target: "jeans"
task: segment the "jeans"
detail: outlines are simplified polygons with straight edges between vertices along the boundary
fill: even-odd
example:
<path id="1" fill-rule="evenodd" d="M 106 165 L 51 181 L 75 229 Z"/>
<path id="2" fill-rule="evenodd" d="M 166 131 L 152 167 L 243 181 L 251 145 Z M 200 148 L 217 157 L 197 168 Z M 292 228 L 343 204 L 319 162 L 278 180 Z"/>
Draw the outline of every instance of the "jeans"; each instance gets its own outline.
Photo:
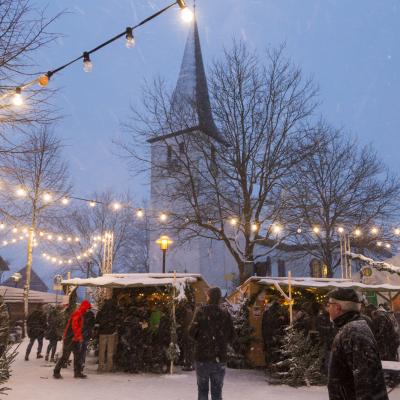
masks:
<path id="1" fill-rule="evenodd" d="M 49 356 L 51 351 L 51 360 L 53 360 L 55 355 L 58 340 L 56 339 L 51 339 L 53 340 L 49 340 L 49 343 L 47 348 L 46 355 Z"/>
<path id="2" fill-rule="evenodd" d="M 43 345 L 43 337 L 33 337 L 29 339 L 31 340 L 30 341 L 26 350 L 26 356 L 29 356 L 30 353 L 34 343 L 37 338 L 38 341 L 37 355 L 41 354 L 42 349 Z"/>
<path id="3" fill-rule="evenodd" d="M 196 368 L 198 391 L 198 400 L 208 400 L 209 384 L 211 382 L 211 400 L 222 400 L 222 390 L 225 373 L 226 364 L 218 362 L 196 362 Z"/>

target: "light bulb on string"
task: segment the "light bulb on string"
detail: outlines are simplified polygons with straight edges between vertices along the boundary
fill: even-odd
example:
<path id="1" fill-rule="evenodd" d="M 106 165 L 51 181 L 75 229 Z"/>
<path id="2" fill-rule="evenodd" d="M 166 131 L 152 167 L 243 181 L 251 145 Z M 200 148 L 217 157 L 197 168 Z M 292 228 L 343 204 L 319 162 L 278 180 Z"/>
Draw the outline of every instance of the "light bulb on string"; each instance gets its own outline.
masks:
<path id="1" fill-rule="evenodd" d="M 115 202 L 112 204 L 112 208 L 116 211 L 117 211 L 121 209 L 121 204 L 117 202 Z"/>
<path id="2" fill-rule="evenodd" d="M 344 228 L 342 227 L 338 227 L 337 231 L 339 232 L 339 234 L 345 233 L 344 232 Z"/>
<path id="3" fill-rule="evenodd" d="M 279 224 L 275 224 L 272 226 L 272 230 L 274 234 L 279 234 L 281 232 L 282 228 Z"/>
<path id="4" fill-rule="evenodd" d="M 17 196 L 23 198 L 21 197 L 25 197 L 27 196 L 27 192 L 24 188 L 20 187 L 16 189 L 16 194 Z"/>
<path id="5" fill-rule="evenodd" d="M 133 48 L 135 45 L 135 39 L 133 34 L 133 30 L 131 27 L 127 27 L 126 30 L 126 42 L 125 44 L 127 48 Z"/>
<path id="6" fill-rule="evenodd" d="M 259 225 L 257 223 L 253 223 L 251 226 L 251 230 L 254 232 L 257 232 L 259 229 Z"/>
<path id="7" fill-rule="evenodd" d="M 5 227 L 5 224 L 4 223 L 0 223 L 0 228 L 2 231 Z"/>
<path id="8" fill-rule="evenodd" d="M 22 91 L 20 87 L 18 87 L 15 89 L 15 93 L 13 97 L 13 103 L 15 106 L 19 106 L 23 105 L 24 102 L 22 94 Z"/>
<path id="9" fill-rule="evenodd" d="M 319 234 L 320 232 L 320 228 L 318 226 L 314 226 L 312 229 L 312 230 L 315 234 Z"/>
<path id="10" fill-rule="evenodd" d="M 88 73 L 92 72 L 93 68 L 93 65 L 90 59 L 90 56 L 88 52 L 84 52 L 83 55 L 83 67 L 84 71 Z"/>
<path id="11" fill-rule="evenodd" d="M 231 217 L 233 218 L 230 218 L 230 225 L 235 226 L 236 226 L 238 221 L 235 217 Z"/>
<path id="12" fill-rule="evenodd" d="M 50 193 L 44 193 L 43 196 L 43 200 L 46 202 L 50 202 L 52 199 L 52 197 Z"/>
<path id="13" fill-rule="evenodd" d="M 373 227 L 372 229 L 371 227 L 371 234 L 376 235 L 378 232 L 378 228 L 377 227 Z"/>
<path id="14" fill-rule="evenodd" d="M 142 209 L 138 209 L 136 212 L 136 216 L 139 218 L 142 218 L 144 215 L 144 213 Z"/>
<path id="15" fill-rule="evenodd" d="M 356 230 L 355 228 L 354 235 L 357 237 L 361 236 L 361 232 L 362 233 L 360 229 L 357 228 Z"/>
<path id="16" fill-rule="evenodd" d="M 400 235 L 400 229 L 398 228 L 397 227 L 394 231 L 395 235 Z"/>
<path id="17" fill-rule="evenodd" d="M 162 222 L 166 222 L 167 218 L 167 215 L 165 213 L 161 213 L 160 216 L 160 221 Z"/>
<path id="18" fill-rule="evenodd" d="M 181 17 L 183 21 L 188 23 L 192 21 L 194 17 L 194 13 L 187 7 L 184 0 L 178 0 L 177 2 L 181 10 Z"/>
<path id="19" fill-rule="evenodd" d="M 302 232 L 302 230 L 299 226 L 299 229 L 298 227 L 296 232 L 299 234 L 303 233 Z"/>
<path id="20" fill-rule="evenodd" d="M 69 203 L 69 199 L 65 197 L 61 200 L 61 203 L 64 205 L 68 205 Z"/>
<path id="21" fill-rule="evenodd" d="M 377 244 L 378 247 L 381 247 L 382 246 L 382 242 L 380 241 L 378 241 Z"/>
<path id="22" fill-rule="evenodd" d="M 90 206 L 88 207 L 92 207 L 92 208 L 96 206 L 96 202 L 94 201 L 89 201 L 88 205 Z"/>
<path id="23" fill-rule="evenodd" d="M 388 243 L 384 246 L 389 249 L 391 248 L 391 244 Z"/>

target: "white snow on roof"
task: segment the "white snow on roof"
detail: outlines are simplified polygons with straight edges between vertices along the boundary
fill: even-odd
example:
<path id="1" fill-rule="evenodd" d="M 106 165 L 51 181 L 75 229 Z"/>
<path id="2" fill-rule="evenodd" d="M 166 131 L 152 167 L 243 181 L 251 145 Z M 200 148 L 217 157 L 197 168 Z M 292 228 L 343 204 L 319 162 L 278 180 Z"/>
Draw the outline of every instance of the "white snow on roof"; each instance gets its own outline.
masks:
<path id="1" fill-rule="evenodd" d="M 57 295 L 52 293 L 30 290 L 29 293 L 29 303 L 56 303 L 68 304 L 68 296 L 61 294 Z M 24 289 L 20 288 L 16 288 L 5 286 L 0 286 L 0 294 L 4 299 L 5 303 L 23 303 L 23 295 Z"/>
<path id="2" fill-rule="evenodd" d="M 129 274 L 105 274 L 99 277 L 82 279 L 83 278 L 74 278 L 62 281 L 61 284 L 66 285 L 101 287 L 107 287 L 111 288 L 126 287 L 155 286 L 173 285 L 174 283 L 177 287 L 187 283 L 193 283 L 199 280 L 203 280 L 200 274 L 188 274 L 178 273 L 174 275 L 173 273 L 158 274 L 152 273 L 133 273 Z"/>
<path id="3" fill-rule="evenodd" d="M 353 259 L 357 259 L 379 270 L 387 271 L 392 273 L 396 273 L 400 275 L 400 267 L 395 266 L 387 262 L 379 261 L 374 260 L 365 256 L 364 255 L 350 252 L 346 252 L 346 255 Z"/>
<path id="4" fill-rule="evenodd" d="M 400 291 L 400 286 L 396 285 L 388 284 L 370 285 L 357 282 L 347 279 L 323 278 L 311 278 L 307 277 L 303 278 L 299 278 L 295 277 L 297 278 L 292 278 L 290 282 L 292 286 L 300 287 L 333 289 L 336 288 L 350 288 L 359 289 L 363 291 Z M 287 286 L 289 285 L 289 280 L 286 278 L 260 278 L 258 281 L 259 284 L 264 285 L 273 285 L 277 284 Z"/>

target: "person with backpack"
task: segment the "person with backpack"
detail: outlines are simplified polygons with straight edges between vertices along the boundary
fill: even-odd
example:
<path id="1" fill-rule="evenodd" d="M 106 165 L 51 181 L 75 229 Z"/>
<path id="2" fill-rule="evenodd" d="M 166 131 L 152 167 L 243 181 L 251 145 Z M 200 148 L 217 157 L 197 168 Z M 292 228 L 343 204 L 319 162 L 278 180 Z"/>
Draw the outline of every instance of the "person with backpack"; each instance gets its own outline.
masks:
<path id="1" fill-rule="evenodd" d="M 222 309 L 219 304 L 221 299 L 221 290 L 216 287 L 209 289 L 207 296 L 207 304 L 199 308 L 194 317 L 189 329 L 189 334 L 195 343 L 195 356 L 198 391 L 198 400 L 208 400 L 209 385 L 211 382 L 211 396 L 212 400 L 221 400 L 227 357 L 227 344 L 232 342 L 234 337 L 234 327 L 231 317 L 227 311 Z"/>
<path id="2" fill-rule="evenodd" d="M 54 362 L 55 353 L 57 348 L 57 342 L 62 339 L 63 331 L 63 316 L 61 312 L 55 307 L 51 309 L 51 310 L 48 316 L 47 329 L 45 333 L 45 337 L 49 342 L 46 352 L 45 360 L 49 362 L 49 356 L 51 362 Z"/>

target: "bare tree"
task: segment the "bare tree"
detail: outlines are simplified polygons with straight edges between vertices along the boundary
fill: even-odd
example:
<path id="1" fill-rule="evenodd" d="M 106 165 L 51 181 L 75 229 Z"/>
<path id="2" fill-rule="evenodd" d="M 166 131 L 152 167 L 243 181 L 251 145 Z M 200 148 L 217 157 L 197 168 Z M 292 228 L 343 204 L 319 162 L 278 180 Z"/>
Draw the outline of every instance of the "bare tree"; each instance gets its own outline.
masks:
<path id="1" fill-rule="evenodd" d="M 113 272 L 141 272 L 148 271 L 149 256 L 148 252 L 149 230 L 148 216 L 137 217 L 132 207 L 132 197 L 128 194 L 116 198 L 109 192 L 104 192 L 93 196 L 95 206 L 91 207 L 86 203 L 80 203 L 69 213 L 68 217 L 60 221 L 59 225 L 62 230 L 70 232 L 80 237 L 79 245 L 65 242 L 63 246 L 59 246 L 55 249 L 64 259 L 68 258 L 74 259 L 73 264 L 67 267 L 91 276 L 101 275 L 103 260 L 103 241 L 94 239 L 99 236 L 103 238 L 106 232 L 112 232 L 114 237 L 113 244 Z M 87 251 L 95 243 L 99 243 L 89 256 L 77 259 L 78 255 Z M 121 208 L 115 209 L 115 204 L 120 204 Z"/>
<path id="2" fill-rule="evenodd" d="M 315 150 L 302 160 L 285 182 L 286 191 L 285 196 L 287 205 L 286 212 L 287 217 L 292 223 L 292 232 L 303 227 L 301 235 L 295 235 L 294 239 L 300 251 L 311 255 L 328 267 L 328 276 L 332 276 L 340 263 L 340 235 L 351 234 L 351 245 L 361 251 L 382 251 L 385 240 L 393 239 L 393 232 L 388 228 L 398 216 L 398 198 L 400 191 L 400 183 L 387 169 L 379 159 L 376 153 L 368 146 L 360 148 L 355 140 L 345 136 L 342 132 L 322 122 L 309 134 Z M 316 227 L 316 232 L 312 232 L 312 227 Z"/>
<path id="3" fill-rule="evenodd" d="M 170 210 L 171 219 L 167 225 L 184 242 L 198 236 L 223 242 L 237 264 L 241 280 L 245 279 L 245 265 L 254 263 L 256 258 L 265 256 L 265 252 L 255 253 L 255 246 L 266 238 L 275 238 L 284 204 L 281 200 L 282 184 L 308 150 L 306 121 L 316 108 L 316 90 L 312 82 L 303 78 L 300 70 L 284 57 L 282 48 L 267 52 L 267 65 L 255 54 L 251 54 L 244 45 L 235 43 L 231 51 L 225 51 L 223 60 L 215 63 L 210 73 L 210 93 L 216 125 L 208 119 L 208 126 L 198 126 L 199 114 L 206 112 L 199 108 L 199 99 L 188 96 L 179 98 L 176 93 L 169 95 L 161 81 L 146 87 L 143 100 L 144 110 L 133 109 L 132 121 L 128 124 L 132 134 L 132 143 L 123 145 L 125 153 L 135 170 L 142 168 L 144 164 L 151 167 L 152 178 L 164 183 L 157 195 L 162 198 L 160 208 Z M 138 151 L 141 140 L 153 142 L 151 158 Z M 170 135 L 171 131 L 179 134 Z"/>
<path id="4" fill-rule="evenodd" d="M 49 100 L 52 92 L 48 90 L 31 88 L 24 92 L 27 105 L 18 107 L 13 105 L 12 97 L 2 98 L 3 94 L 24 83 L 33 79 L 40 72 L 36 69 L 34 58 L 39 49 L 56 39 L 59 36 L 49 31 L 50 25 L 59 15 L 49 18 L 45 17 L 45 11 L 34 7 L 31 0 L 0 0 L 0 7 L 0 126 L 0 135 L 3 139 L 2 146 L 14 148 L 15 144 L 6 131 L 11 128 L 25 129 L 30 125 L 38 125 L 51 122 L 54 118 L 54 114 L 50 113 L 51 106 Z"/>
<path id="5" fill-rule="evenodd" d="M 45 126 L 40 129 L 30 132 L 23 144 L 19 146 L 21 151 L 17 153 L 4 153 L 1 159 L 0 174 L 5 190 L 2 191 L 0 199 L 0 213 L 8 220 L 29 227 L 26 268 L 26 280 L 24 288 L 24 315 L 26 320 L 28 313 L 28 300 L 32 262 L 32 257 L 35 234 L 38 228 L 51 226 L 62 214 L 61 199 L 68 195 L 71 187 L 69 183 L 67 168 L 61 156 L 61 142 L 49 129 L 49 127 Z"/>

